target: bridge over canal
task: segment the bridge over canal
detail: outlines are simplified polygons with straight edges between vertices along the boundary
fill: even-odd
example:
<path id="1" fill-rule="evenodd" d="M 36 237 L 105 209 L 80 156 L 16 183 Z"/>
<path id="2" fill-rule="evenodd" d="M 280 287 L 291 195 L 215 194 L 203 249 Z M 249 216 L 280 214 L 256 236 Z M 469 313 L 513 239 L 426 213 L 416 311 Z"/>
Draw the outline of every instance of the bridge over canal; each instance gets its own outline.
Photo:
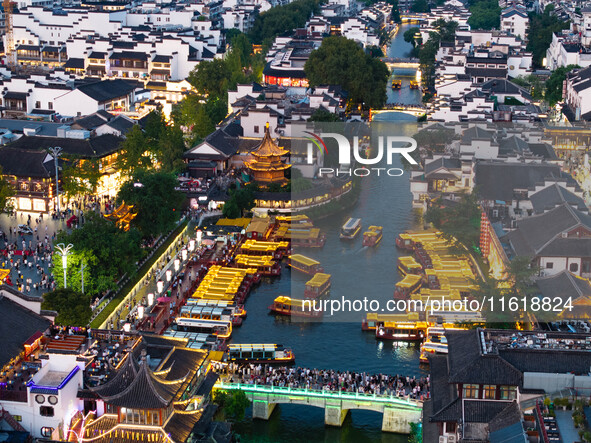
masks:
<path id="1" fill-rule="evenodd" d="M 397 112 L 403 113 L 415 116 L 420 117 L 428 113 L 428 109 L 418 105 L 392 104 L 387 104 L 384 108 L 380 109 L 371 109 L 370 114 L 370 120 L 380 113 Z"/>
<path id="2" fill-rule="evenodd" d="M 229 391 L 234 390 L 242 390 L 253 403 L 253 418 L 268 420 L 276 405 L 285 403 L 307 405 L 325 409 L 325 425 L 341 427 L 349 410 L 354 409 L 372 410 L 383 413 L 382 431 L 406 434 L 410 433 L 410 423 L 422 421 L 422 402 L 417 400 L 405 399 L 396 396 L 367 394 L 355 392 L 337 392 L 252 384 L 218 382 L 213 389 Z"/>
<path id="3" fill-rule="evenodd" d="M 397 69 L 413 69 L 415 70 L 419 68 L 420 64 L 418 58 L 402 58 L 382 57 L 381 59 L 387 66 L 390 70 Z"/>

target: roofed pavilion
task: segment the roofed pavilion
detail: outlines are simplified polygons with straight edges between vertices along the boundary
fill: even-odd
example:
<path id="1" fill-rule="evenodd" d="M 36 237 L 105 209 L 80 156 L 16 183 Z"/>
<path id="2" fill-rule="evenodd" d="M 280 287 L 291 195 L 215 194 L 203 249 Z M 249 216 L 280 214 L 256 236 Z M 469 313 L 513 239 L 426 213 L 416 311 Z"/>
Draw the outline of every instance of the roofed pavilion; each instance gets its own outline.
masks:
<path id="1" fill-rule="evenodd" d="M 265 128 L 265 134 L 261 144 L 250 153 L 255 159 L 245 162 L 254 177 L 254 182 L 265 183 L 284 183 L 286 180 L 284 172 L 292 166 L 288 164 L 280 157 L 288 155 L 289 151 L 278 146 L 272 138 L 269 131 L 268 123 Z"/>

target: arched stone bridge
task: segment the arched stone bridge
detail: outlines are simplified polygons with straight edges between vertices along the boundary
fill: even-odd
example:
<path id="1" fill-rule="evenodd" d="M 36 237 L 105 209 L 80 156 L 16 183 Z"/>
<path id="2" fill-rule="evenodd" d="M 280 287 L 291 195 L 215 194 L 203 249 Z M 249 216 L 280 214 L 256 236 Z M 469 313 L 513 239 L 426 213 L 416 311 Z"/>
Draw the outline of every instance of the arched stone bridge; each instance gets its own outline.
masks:
<path id="1" fill-rule="evenodd" d="M 234 390 L 242 390 L 253 403 L 253 418 L 268 420 L 276 404 L 299 404 L 325 408 L 325 424 L 332 426 L 341 426 L 349 410 L 354 409 L 372 410 L 383 413 L 382 431 L 406 434 L 410 433 L 410 423 L 422 421 L 422 401 L 402 399 L 396 396 L 384 396 L 351 392 L 336 392 L 263 385 L 218 382 L 213 389 L 229 391 Z"/>

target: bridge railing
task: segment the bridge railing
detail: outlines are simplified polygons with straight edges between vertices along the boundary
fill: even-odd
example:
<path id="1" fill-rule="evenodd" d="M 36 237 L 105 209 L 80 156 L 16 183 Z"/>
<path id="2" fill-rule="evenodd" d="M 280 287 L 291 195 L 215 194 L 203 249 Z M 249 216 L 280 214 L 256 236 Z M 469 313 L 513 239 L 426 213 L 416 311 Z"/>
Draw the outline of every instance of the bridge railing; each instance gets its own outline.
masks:
<path id="1" fill-rule="evenodd" d="M 216 389 L 229 390 L 241 390 L 246 392 L 283 395 L 297 395 L 311 397 L 317 397 L 331 399 L 337 399 L 353 401 L 369 401 L 375 403 L 393 404 L 397 406 L 415 408 L 422 408 L 422 401 L 406 398 L 402 398 L 395 395 L 386 395 L 368 394 L 356 392 L 317 390 L 305 388 L 297 388 L 255 384 L 237 383 L 231 383 L 218 381 L 215 386 Z"/>

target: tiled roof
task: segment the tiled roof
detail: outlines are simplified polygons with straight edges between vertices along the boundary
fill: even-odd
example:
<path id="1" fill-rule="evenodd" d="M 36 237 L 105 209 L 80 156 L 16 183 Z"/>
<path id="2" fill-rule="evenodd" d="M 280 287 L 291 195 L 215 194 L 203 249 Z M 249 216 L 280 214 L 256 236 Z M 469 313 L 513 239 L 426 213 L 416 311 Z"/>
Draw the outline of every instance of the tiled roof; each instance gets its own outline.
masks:
<path id="1" fill-rule="evenodd" d="M 8 361 L 17 356 L 23 351 L 23 345 L 31 336 L 37 332 L 45 332 L 51 324 L 50 320 L 43 317 L 9 299 L 4 297 L 0 297 L 0 311 L 3 317 L 0 323 L 0 367 L 4 366 Z"/>
<path id="2" fill-rule="evenodd" d="M 119 79 L 113 80 L 106 80 L 83 85 L 79 86 L 78 89 L 79 90 L 90 97 L 99 102 L 103 102 L 128 95 L 135 89 L 135 85 L 126 81 Z"/>
<path id="3" fill-rule="evenodd" d="M 19 177 L 27 177 L 44 178 L 50 177 L 54 163 L 51 159 L 48 163 L 44 162 L 47 156 L 47 152 L 22 149 L 5 146 L 0 149 L 0 164 L 3 174 L 12 175 Z"/>
<path id="4" fill-rule="evenodd" d="M 549 254 L 553 256 L 591 256 L 591 239 L 579 238 L 563 238 L 560 234 L 580 226 L 591 231 L 591 216 L 580 211 L 574 209 L 568 204 L 562 204 L 553 210 L 517 221 L 517 229 L 512 231 L 503 238 L 511 242 L 512 247 L 517 255 L 530 257 Z"/>
<path id="5" fill-rule="evenodd" d="M 535 214 L 541 214 L 558 206 L 564 203 L 567 203 L 583 212 L 588 212 L 588 209 L 583 198 L 575 194 L 556 183 L 551 185 L 529 196 Z"/>
<path id="6" fill-rule="evenodd" d="M 65 138 L 30 136 L 24 136 L 6 146 L 9 148 L 45 152 L 49 147 L 58 146 L 62 147 L 64 155 L 71 155 L 80 156 L 86 158 L 99 158 L 112 153 L 118 151 L 122 139 L 112 134 L 107 134 L 99 136 L 83 139 Z M 1 148 L 0 152 L 5 148 Z"/>

